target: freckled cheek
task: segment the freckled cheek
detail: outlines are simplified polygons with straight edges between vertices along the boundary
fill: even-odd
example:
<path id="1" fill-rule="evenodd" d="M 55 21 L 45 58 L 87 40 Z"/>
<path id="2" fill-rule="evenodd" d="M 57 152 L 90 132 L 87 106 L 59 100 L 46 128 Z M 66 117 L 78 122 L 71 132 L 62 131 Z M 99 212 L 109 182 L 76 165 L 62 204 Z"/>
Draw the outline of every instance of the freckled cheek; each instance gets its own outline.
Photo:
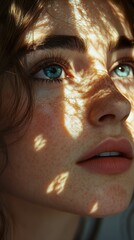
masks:
<path id="1" fill-rule="evenodd" d="M 53 126 L 54 113 L 47 113 L 46 109 L 41 109 L 43 110 L 37 109 L 35 109 L 35 110 L 32 123 L 32 129 L 34 125 L 35 129 L 40 129 L 44 131 L 44 130 L 48 131 L 46 130 L 51 126 Z"/>
<path id="2" fill-rule="evenodd" d="M 59 132 L 63 131 L 64 125 L 64 120 L 63 116 L 62 107 L 54 104 L 45 104 L 45 103 L 42 105 L 43 104 L 39 104 L 35 107 L 33 115 L 33 118 L 29 129 L 32 135 L 39 134 L 43 134 L 45 138 L 46 137 L 53 137 L 54 132 L 58 130 Z"/>

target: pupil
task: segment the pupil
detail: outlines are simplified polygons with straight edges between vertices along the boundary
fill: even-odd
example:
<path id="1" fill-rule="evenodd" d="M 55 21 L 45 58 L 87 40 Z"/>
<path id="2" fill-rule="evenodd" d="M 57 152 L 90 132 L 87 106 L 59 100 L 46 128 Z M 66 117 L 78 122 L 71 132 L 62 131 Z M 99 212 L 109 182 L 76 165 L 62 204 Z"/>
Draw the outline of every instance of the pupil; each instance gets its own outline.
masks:
<path id="1" fill-rule="evenodd" d="M 51 70 L 52 73 L 55 74 L 57 70 L 56 71 L 56 67 L 52 67 Z"/>
<path id="2" fill-rule="evenodd" d="M 119 66 L 119 67 L 115 69 L 115 73 L 120 77 L 128 77 L 130 75 L 131 71 L 130 67 L 125 65 L 123 66 Z"/>
<path id="3" fill-rule="evenodd" d="M 125 67 L 119 67 L 119 69 L 121 72 L 125 72 Z"/>
<path id="4" fill-rule="evenodd" d="M 54 66 L 50 66 L 45 69 L 44 68 L 44 73 L 45 73 L 47 77 L 51 79 L 58 78 L 61 76 L 62 72 L 62 68 L 60 66 L 56 65 Z"/>

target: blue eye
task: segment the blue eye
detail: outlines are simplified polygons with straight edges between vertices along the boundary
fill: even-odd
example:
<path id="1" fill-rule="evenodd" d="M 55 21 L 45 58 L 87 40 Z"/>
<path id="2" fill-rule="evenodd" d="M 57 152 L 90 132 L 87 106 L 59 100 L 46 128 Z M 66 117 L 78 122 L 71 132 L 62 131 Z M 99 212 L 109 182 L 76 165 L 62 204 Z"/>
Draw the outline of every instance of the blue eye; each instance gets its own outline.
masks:
<path id="1" fill-rule="evenodd" d="M 38 78 L 46 80 L 51 81 L 59 80 L 65 78 L 65 72 L 61 66 L 57 64 L 53 64 L 45 67 L 41 67 L 43 68 L 35 74 L 35 77 Z"/>
<path id="2" fill-rule="evenodd" d="M 62 73 L 62 67 L 61 67 L 57 65 L 51 65 L 53 66 L 49 66 L 43 69 L 43 72 L 47 78 L 52 79 L 60 78 Z"/>
<path id="3" fill-rule="evenodd" d="M 131 66 L 127 65 L 123 64 L 125 65 L 120 65 L 115 68 L 112 72 L 111 75 L 114 77 L 133 77 L 134 75 L 134 70 Z"/>

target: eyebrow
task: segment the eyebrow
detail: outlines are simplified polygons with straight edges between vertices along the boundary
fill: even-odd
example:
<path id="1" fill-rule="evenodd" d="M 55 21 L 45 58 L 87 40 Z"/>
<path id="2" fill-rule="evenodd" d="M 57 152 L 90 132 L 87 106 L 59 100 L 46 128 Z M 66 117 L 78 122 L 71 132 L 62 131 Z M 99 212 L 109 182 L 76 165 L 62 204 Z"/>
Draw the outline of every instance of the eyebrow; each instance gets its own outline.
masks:
<path id="1" fill-rule="evenodd" d="M 44 49 L 53 49 L 60 48 L 72 50 L 76 50 L 76 51 L 84 53 L 87 50 L 86 45 L 83 39 L 77 36 L 69 35 L 49 35 L 43 42 L 43 43 L 34 47 L 30 47 L 28 51 L 31 52 L 31 51 L 37 49 L 35 50 Z"/>
<path id="2" fill-rule="evenodd" d="M 120 36 L 115 44 L 115 42 L 112 42 L 111 46 L 110 44 L 110 51 L 116 51 L 122 49 L 129 48 L 133 48 L 134 46 L 134 39 L 130 39 L 125 36 Z"/>
<path id="3" fill-rule="evenodd" d="M 45 38 L 45 39 L 41 44 L 37 45 L 29 45 L 28 48 L 20 50 L 20 55 L 26 53 L 26 52 L 29 53 L 35 50 L 54 49 L 58 48 L 67 49 L 84 53 L 87 51 L 87 47 L 86 44 L 82 38 L 78 36 L 72 35 L 50 35 Z M 129 39 L 128 37 L 124 36 L 120 36 L 117 41 L 112 41 L 109 46 L 109 51 L 111 52 L 116 51 L 121 49 L 130 48 L 130 49 L 134 47 L 134 39 Z"/>

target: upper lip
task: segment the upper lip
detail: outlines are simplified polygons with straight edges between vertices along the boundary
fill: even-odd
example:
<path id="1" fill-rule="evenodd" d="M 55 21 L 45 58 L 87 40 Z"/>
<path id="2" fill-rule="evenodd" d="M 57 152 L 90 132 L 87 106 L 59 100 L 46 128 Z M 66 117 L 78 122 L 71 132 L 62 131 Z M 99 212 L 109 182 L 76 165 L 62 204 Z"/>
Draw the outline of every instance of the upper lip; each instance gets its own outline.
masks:
<path id="1" fill-rule="evenodd" d="M 105 152 L 120 152 L 124 158 L 132 159 L 133 157 L 133 149 L 131 144 L 129 140 L 125 138 L 116 139 L 114 138 L 108 138 L 98 144 L 96 147 L 91 150 L 87 151 L 84 155 L 78 162 L 82 162 L 88 160 L 89 160 L 99 154 Z"/>

